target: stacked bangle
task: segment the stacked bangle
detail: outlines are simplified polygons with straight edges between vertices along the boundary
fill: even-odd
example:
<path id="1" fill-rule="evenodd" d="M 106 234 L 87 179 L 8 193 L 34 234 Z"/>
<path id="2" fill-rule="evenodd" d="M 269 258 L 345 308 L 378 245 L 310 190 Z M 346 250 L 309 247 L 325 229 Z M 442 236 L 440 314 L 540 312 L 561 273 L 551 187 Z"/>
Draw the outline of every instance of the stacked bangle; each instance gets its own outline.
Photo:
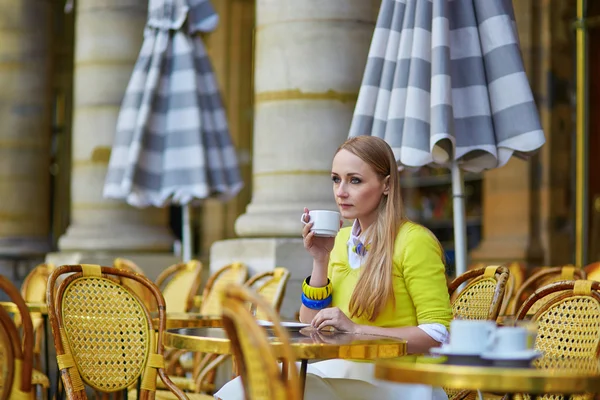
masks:
<path id="1" fill-rule="evenodd" d="M 323 300 L 331 296 L 332 292 L 332 285 L 329 278 L 326 286 L 322 287 L 316 287 L 310 286 L 309 282 L 311 277 L 309 275 L 305 280 L 302 285 L 302 292 L 308 299 L 313 300 Z"/>
<path id="2" fill-rule="evenodd" d="M 305 279 L 302 285 L 302 294 L 301 299 L 304 306 L 311 309 L 318 310 L 328 307 L 332 301 L 332 285 L 329 279 L 326 286 L 322 287 L 316 287 L 310 286 L 310 276 Z"/>
<path id="3" fill-rule="evenodd" d="M 302 303 L 304 306 L 310 309 L 317 310 L 323 309 L 327 307 L 331 304 L 332 299 L 331 295 L 326 298 L 322 300 L 314 300 L 307 298 L 307 297 L 303 292 L 301 296 Z"/>

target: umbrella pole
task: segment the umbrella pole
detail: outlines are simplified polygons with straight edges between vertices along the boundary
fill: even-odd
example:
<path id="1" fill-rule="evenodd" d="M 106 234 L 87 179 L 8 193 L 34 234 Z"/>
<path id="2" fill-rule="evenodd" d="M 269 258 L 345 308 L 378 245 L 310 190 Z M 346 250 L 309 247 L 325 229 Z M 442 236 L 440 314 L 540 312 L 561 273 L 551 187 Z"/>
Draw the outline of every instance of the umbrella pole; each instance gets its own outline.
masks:
<path id="1" fill-rule="evenodd" d="M 192 257 L 192 234 L 190 213 L 191 213 L 191 204 L 187 204 L 182 206 L 182 257 L 184 262 L 190 261 Z"/>
<path id="2" fill-rule="evenodd" d="M 458 276 L 466 272 L 467 260 L 467 252 L 465 206 L 464 183 L 462 170 L 459 167 L 457 161 L 453 161 L 451 169 L 452 181 L 453 208 L 454 230 L 455 262 L 455 274 Z"/>

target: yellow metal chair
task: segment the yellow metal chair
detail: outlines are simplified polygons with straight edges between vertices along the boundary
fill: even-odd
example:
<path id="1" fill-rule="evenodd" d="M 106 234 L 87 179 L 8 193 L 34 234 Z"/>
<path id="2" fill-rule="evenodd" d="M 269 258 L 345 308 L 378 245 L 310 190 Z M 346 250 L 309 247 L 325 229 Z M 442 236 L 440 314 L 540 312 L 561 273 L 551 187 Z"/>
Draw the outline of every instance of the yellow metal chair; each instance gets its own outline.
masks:
<path id="1" fill-rule="evenodd" d="M 586 274 L 584 270 L 571 265 L 558 267 L 543 267 L 529 277 L 517 291 L 514 297 L 514 301 L 512 304 L 512 308 L 509 312 L 510 315 L 516 315 L 518 311 L 525 301 L 535 290 L 548 284 L 560 281 L 568 281 L 573 280 L 586 279 Z M 534 314 L 541 305 L 543 303 L 540 303 L 529 308 L 529 313 Z M 544 301 L 549 300 L 546 297 Z"/>
<path id="2" fill-rule="evenodd" d="M 569 366 L 582 372 L 591 373 L 596 373 L 600 359 L 600 292 L 600 282 L 585 280 L 555 282 L 538 289 L 528 298 L 520 309 L 517 315 L 518 320 L 527 318 L 533 306 L 540 306 L 531 319 L 537 323 L 538 332 L 535 344 L 535 348 L 543 352 L 545 356 L 533 362 L 534 366 L 541 369 L 552 369 L 556 363 L 562 363 L 572 361 Z M 577 399 L 594 399 L 594 394 L 569 396 L 551 395 L 538 396 L 537 399 L 557 400 L 566 398 Z M 577 360 L 592 360 L 593 362 L 582 363 Z M 522 397 L 528 399 L 528 395 Z"/>
<path id="3" fill-rule="evenodd" d="M 247 400 L 301 400 L 301 395 L 298 374 L 295 364 L 295 357 L 289 345 L 289 338 L 287 332 L 281 327 L 279 317 L 273 308 L 262 298 L 248 289 L 237 285 L 231 285 L 225 289 L 222 301 L 223 319 L 223 325 L 231 341 L 232 350 L 239 369 Z M 257 310 L 261 310 L 273 324 L 273 329 L 282 345 L 280 354 L 275 354 L 263 327 L 259 326 L 247 305 L 250 302 Z M 283 368 L 279 367 L 278 360 L 283 361 Z"/>
<path id="4" fill-rule="evenodd" d="M 33 332 L 33 324 L 26 305 L 17 288 L 5 277 L 0 274 L 0 290 L 6 293 L 10 299 L 17 307 L 21 316 L 21 335 L 11 316 L 0 306 L 0 355 L 3 355 L 0 359 L 0 399 L 17 399 L 22 400 L 35 398 L 32 382 L 34 337 Z"/>
<path id="5" fill-rule="evenodd" d="M 193 311 L 194 306 L 194 302 L 201 285 L 202 263 L 196 260 L 192 260 L 186 263 L 180 263 L 172 265 L 165 269 L 156 279 L 156 284 L 160 289 L 165 299 L 169 312 L 182 313 Z"/>
<path id="6" fill-rule="evenodd" d="M 47 290 L 49 313 L 60 374 L 69 399 L 87 399 L 84 383 L 100 393 L 117 393 L 135 385 L 141 376 L 140 400 L 154 398 L 157 374 L 178 399 L 189 399 L 184 393 L 172 383 L 164 371 L 163 334 L 166 324 L 166 307 L 164 299 L 158 288 L 144 276 L 112 267 L 103 267 L 96 265 L 65 265 L 54 270 L 50 276 Z M 132 279 L 147 287 L 154 296 L 158 307 L 158 325 L 156 333 L 150 315 L 143 303 L 133 292 L 118 282 L 122 278 Z M 68 274 L 57 287 L 57 280 Z"/>

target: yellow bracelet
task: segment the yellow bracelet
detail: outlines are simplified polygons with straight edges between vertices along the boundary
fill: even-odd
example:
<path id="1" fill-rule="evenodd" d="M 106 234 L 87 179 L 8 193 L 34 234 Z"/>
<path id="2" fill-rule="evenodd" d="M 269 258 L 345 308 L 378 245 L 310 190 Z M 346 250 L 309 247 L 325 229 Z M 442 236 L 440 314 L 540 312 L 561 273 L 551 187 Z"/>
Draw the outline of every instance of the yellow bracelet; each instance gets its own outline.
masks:
<path id="1" fill-rule="evenodd" d="M 332 295 L 332 285 L 329 279 L 326 286 L 322 287 L 314 287 L 309 285 L 310 280 L 310 276 L 305 279 L 302 285 L 302 290 L 304 294 L 308 299 L 313 300 L 323 300 Z"/>

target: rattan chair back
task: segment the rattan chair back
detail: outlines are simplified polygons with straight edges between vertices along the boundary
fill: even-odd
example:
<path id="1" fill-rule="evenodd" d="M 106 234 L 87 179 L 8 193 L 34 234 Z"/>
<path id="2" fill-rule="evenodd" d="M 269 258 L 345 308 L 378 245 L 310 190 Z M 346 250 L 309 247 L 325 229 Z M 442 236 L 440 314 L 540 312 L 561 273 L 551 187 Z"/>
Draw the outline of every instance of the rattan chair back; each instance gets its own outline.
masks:
<path id="1" fill-rule="evenodd" d="M 10 299 L 17 307 L 21 316 L 21 334 L 8 313 L 0 307 L 0 341 L 1 353 L 6 354 L 6 360 L 0 360 L 2 385 L 0 389 L 0 398 L 17 399 L 34 399 L 35 395 L 32 386 L 33 352 L 33 325 L 26 304 L 18 290 L 5 276 L 0 275 L 0 290 L 6 293 Z"/>
<path id="2" fill-rule="evenodd" d="M 537 323 L 537 337 L 535 343 L 535 348 L 544 352 L 544 357 L 534 361 L 533 365 L 540 369 L 552 369 L 558 366 L 563 369 L 567 367 L 571 370 L 583 373 L 597 373 L 598 363 L 600 359 L 600 292 L 600 282 L 584 280 L 554 282 L 538 289 L 526 300 L 516 316 L 519 321 L 525 319 L 531 315 L 530 311 L 532 307 L 538 305 L 538 309 L 533 315 L 531 320 Z M 561 399 L 570 397 L 556 394 L 549 394 L 535 398 L 547 400 Z M 571 399 L 594 399 L 593 395 L 570 396 Z"/>
<path id="3" fill-rule="evenodd" d="M 46 289 L 49 276 L 55 266 L 50 263 L 44 263 L 38 265 L 29 272 L 25 278 L 21 286 L 21 295 L 26 303 L 46 303 Z M 41 368 L 41 355 L 42 343 L 44 335 L 43 317 L 41 313 L 29 312 L 32 321 L 34 332 L 34 348 L 35 366 Z M 20 314 L 15 314 L 13 319 L 17 327 L 21 327 L 21 319 Z"/>
<path id="4" fill-rule="evenodd" d="M 515 315 L 524 303 L 524 301 L 538 289 L 549 284 L 560 281 L 569 281 L 573 280 L 586 279 L 586 274 L 584 270 L 571 265 L 559 267 L 543 267 L 529 277 L 517 291 L 514 296 L 514 300 L 509 311 L 509 315 Z M 529 314 L 534 314 L 543 302 L 532 306 L 529 310 Z M 546 297 L 543 301 L 547 301 L 550 297 Z"/>
<path id="5" fill-rule="evenodd" d="M 281 327 L 278 315 L 265 299 L 252 292 L 248 288 L 233 284 L 224 289 L 222 304 L 223 325 L 229 337 L 235 359 L 239 369 L 247 400 L 301 400 L 298 374 L 295 364 L 295 357 L 289 344 L 289 338 L 287 332 Z M 248 303 L 261 310 L 273 324 L 272 329 L 281 344 L 276 353 L 267 336 L 264 328 L 257 324 L 256 320 L 247 306 Z M 280 368 L 278 363 L 279 359 L 284 363 L 284 367 Z"/>
<path id="6" fill-rule="evenodd" d="M 182 313 L 191 311 L 194 306 L 194 297 L 199 293 L 202 277 L 202 270 L 203 266 L 201 262 L 196 260 L 192 260 L 186 263 L 179 263 L 170 266 L 161 273 L 156 280 L 156 284 L 161 290 L 167 304 L 170 313 Z"/>
<path id="7" fill-rule="evenodd" d="M 506 287 L 509 275 L 509 271 L 507 267 L 503 266 L 489 266 L 468 271 L 454 279 L 449 286 L 449 293 L 452 298 L 455 292 L 462 284 L 466 284 L 464 288 L 454 296 L 451 304 L 454 318 L 466 319 L 489 320 L 496 320 L 499 314 L 504 299 Z"/>
<path id="8" fill-rule="evenodd" d="M 205 315 L 221 315 L 221 297 L 225 288 L 232 284 L 242 285 L 248 279 L 248 269 L 246 265 L 240 262 L 236 262 L 221 268 L 217 271 L 209 278 L 203 291 L 202 302 L 200 312 Z"/>
<path id="9" fill-rule="evenodd" d="M 281 267 L 277 267 L 270 271 L 269 271 L 252 276 L 245 284 L 245 286 L 252 288 L 271 305 L 276 312 L 280 311 L 281 305 L 284 297 L 287 284 L 291 274 L 286 268 Z M 267 316 L 260 308 L 255 314 L 257 319 L 265 319 Z"/>
<path id="10" fill-rule="evenodd" d="M 11 388 L 13 383 L 14 363 L 14 354 L 13 347 L 8 330 L 11 328 L 5 327 L 5 323 L 10 317 L 3 308 L 0 311 L 0 400 L 5 400 L 9 398 Z M 16 327 L 14 327 L 14 332 L 16 332 Z"/>
<path id="11" fill-rule="evenodd" d="M 163 333 L 166 323 L 166 308 L 164 299 L 156 286 L 146 278 L 138 274 L 112 267 L 103 267 L 96 265 L 65 265 L 54 270 L 50 277 L 47 290 L 49 314 L 60 373 L 69 399 L 87 399 L 84 383 L 95 390 L 106 393 L 117 392 L 134 385 L 142 377 L 140 399 L 152 398 L 155 390 L 157 374 L 178 399 L 187 399 L 184 393 L 173 384 L 164 372 L 163 345 Z M 132 279 L 143 285 L 153 294 L 158 305 L 158 323 L 156 334 L 149 312 L 141 301 L 130 289 L 119 283 L 122 278 Z M 57 287 L 57 280 L 68 274 Z"/>

